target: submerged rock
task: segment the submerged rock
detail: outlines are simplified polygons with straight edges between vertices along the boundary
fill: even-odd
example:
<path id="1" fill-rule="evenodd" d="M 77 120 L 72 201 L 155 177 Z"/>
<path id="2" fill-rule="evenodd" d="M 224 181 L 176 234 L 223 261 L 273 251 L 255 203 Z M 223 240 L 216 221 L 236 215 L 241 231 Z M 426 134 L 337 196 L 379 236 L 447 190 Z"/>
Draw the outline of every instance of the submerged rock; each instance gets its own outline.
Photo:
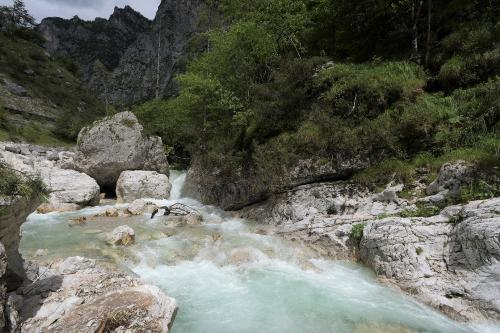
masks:
<path id="1" fill-rule="evenodd" d="M 133 113 L 129 112 L 123 112 L 96 122 L 93 126 L 82 129 L 78 137 L 77 150 L 74 162 L 77 169 L 89 175 L 96 180 L 99 185 L 105 188 L 114 189 L 120 175 L 123 171 L 132 170 L 147 170 L 169 175 L 169 167 L 162 143 L 160 138 L 151 138 L 144 135 L 142 127 Z"/>
<path id="2" fill-rule="evenodd" d="M 112 231 L 106 235 L 106 241 L 112 245 L 119 246 L 128 246 L 134 244 L 135 240 L 135 233 L 133 229 L 131 227 L 124 225 L 125 226 L 120 226 L 116 228 Z"/>
<path id="3" fill-rule="evenodd" d="M 203 221 L 203 216 L 199 214 L 192 213 L 182 217 L 183 223 L 187 224 L 185 225 L 194 226 L 201 225 Z"/>
<path id="4" fill-rule="evenodd" d="M 171 187 L 168 176 L 152 171 L 123 171 L 121 174 L 117 182 L 116 191 L 117 200 L 119 203 L 124 202 L 131 202 L 137 199 L 143 198 L 162 199 L 168 199 L 170 195 Z"/>

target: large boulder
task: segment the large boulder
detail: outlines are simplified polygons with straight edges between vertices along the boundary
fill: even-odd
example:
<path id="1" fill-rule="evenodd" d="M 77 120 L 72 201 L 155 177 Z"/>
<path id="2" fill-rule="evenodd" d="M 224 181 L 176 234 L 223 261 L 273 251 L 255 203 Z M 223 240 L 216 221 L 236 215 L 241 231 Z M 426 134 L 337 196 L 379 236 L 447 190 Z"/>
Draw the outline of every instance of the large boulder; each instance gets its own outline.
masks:
<path id="1" fill-rule="evenodd" d="M 137 199 L 143 198 L 164 199 L 168 199 L 170 195 L 171 187 L 168 176 L 152 171 L 123 171 L 118 180 L 116 188 L 116 194 L 118 202 L 131 202 Z"/>
<path id="2" fill-rule="evenodd" d="M 95 180 L 87 175 L 73 170 L 66 170 L 55 167 L 50 168 L 40 168 L 40 176 L 46 185 L 50 193 L 49 202 L 56 206 L 59 203 L 75 204 L 81 207 L 97 205 L 100 200 L 100 188 Z"/>
<path id="3" fill-rule="evenodd" d="M 17 296 L 23 298 L 14 309 L 18 314 L 20 321 L 20 331 L 25 333 L 46 332 L 79 332 L 83 333 L 106 332 L 168 332 L 176 314 L 177 306 L 175 299 L 168 297 L 157 287 L 145 284 L 141 281 L 114 270 L 110 267 L 97 265 L 94 260 L 78 257 L 65 259 L 62 263 L 52 262 L 50 268 L 44 267 L 37 267 L 36 274 L 39 278 L 34 283 L 24 286 L 17 290 Z"/>
<path id="4" fill-rule="evenodd" d="M 165 175 L 169 175 L 169 165 L 163 147 L 161 139 L 157 137 L 152 138 L 145 136 L 142 127 L 133 113 L 129 112 L 123 112 L 96 122 L 93 126 L 82 129 L 78 137 L 77 151 L 74 162 L 76 168 L 92 177 L 104 188 L 113 189 L 121 173 L 127 170 L 141 170 L 156 171 Z"/>

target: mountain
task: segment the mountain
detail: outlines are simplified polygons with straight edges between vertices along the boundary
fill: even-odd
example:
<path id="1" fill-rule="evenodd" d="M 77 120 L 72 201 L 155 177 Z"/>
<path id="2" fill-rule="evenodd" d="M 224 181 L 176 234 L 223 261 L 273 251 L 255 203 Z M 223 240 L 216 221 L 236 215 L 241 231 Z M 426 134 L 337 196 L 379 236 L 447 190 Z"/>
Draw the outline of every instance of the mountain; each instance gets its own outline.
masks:
<path id="1" fill-rule="evenodd" d="M 82 70 L 84 83 L 105 103 L 116 105 L 126 105 L 149 99 L 156 96 L 158 86 L 158 95 L 162 97 L 175 95 L 176 87 L 173 77 L 183 69 L 182 61 L 184 47 L 197 28 L 197 11 L 203 0 L 163 0 L 153 21 L 149 20 L 128 6 L 122 9 L 116 7 L 109 19 L 97 18 L 93 21 L 84 21 L 77 17 L 71 19 L 47 18 L 42 21 L 38 28 L 47 40 L 45 47 L 52 55 L 69 58 L 76 62 Z M 157 85 L 158 69 L 159 68 L 159 82 Z"/>

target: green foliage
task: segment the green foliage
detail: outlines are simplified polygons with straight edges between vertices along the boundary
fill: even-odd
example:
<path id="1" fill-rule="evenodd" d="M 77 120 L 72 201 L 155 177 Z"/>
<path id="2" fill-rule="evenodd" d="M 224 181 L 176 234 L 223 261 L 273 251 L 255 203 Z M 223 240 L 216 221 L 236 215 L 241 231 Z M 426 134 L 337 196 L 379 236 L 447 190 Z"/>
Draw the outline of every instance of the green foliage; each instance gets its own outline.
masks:
<path id="1" fill-rule="evenodd" d="M 318 166 L 354 159 L 368 162 L 373 166 L 355 176 L 360 183 L 375 186 L 394 181 L 410 182 L 416 179 L 417 170 L 424 169 L 432 176 L 444 162 L 462 159 L 475 163 L 482 171 L 499 164 L 499 118 L 498 37 L 497 8 L 461 0 L 453 0 L 448 4 L 432 2 L 431 25 L 427 27 L 427 1 L 268 0 L 220 0 L 206 3 L 201 9 L 199 27 L 208 31 L 197 34 L 188 45 L 189 51 L 187 71 L 177 78 L 180 88 L 179 96 L 168 101 L 154 101 L 135 107 L 134 111 L 149 131 L 161 136 L 173 156 L 186 159 L 194 155 L 208 167 L 235 173 L 258 174 L 264 185 L 279 181 L 301 160 L 314 160 Z M 216 6 L 223 17 L 213 13 Z"/>
<path id="2" fill-rule="evenodd" d="M 350 237 L 352 239 L 358 244 L 360 243 L 363 237 L 364 232 L 365 224 L 357 224 L 353 226 L 351 230 Z"/>
<path id="3" fill-rule="evenodd" d="M 50 144 L 60 141 L 74 140 L 81 128 L 103 114 L 104 110 L 102 104 L 83 87 L 79 78 L 75 76 L 73 72 L 68 71 L 73 69 L 67 60 L 61 62 L 47 57 L 44 49 L 30 40 L 27 40 L 15 35 L 10 35 L 0 32 L 0 66 L 2 73 L 27 89 L 32 97 L 47 101 L 54 105 L 59 114 L 53 132 L 44 124 L 40 124 L 39 128 L 33 128 L 32 124 L 25 130 L 15 128 L 17 124 L 8 124 L 8 130 L 12 138 L 16 140 L 28 139 L 30 142 Z M 29 75 L 24 72 L 28 69 L 34 70 L 35 75 Z M 24 133 L 31 137 L 25 138 Z M 41 135 L 40 141 L 36 138 Z"/>
<path id="4" fill-rule="evenodd" d="M 1 163 L 0 164 L 0 198 L 6 198 L 19 196 L 25 198 L 31 198 L 34 196 L 41 196 L 47 194 L 47 190 L 43 182 L 40 178 L 26 175 L 12 169 Z"/>
<path id="5" fill-rule="evenodd" d="M 378 64 L 333 64 L 319 73 L 315 81 L 316 87 L 329 87 L 320 95 L 320 101 L 332 106 L 334 114 L 346 118 L 358 118 L 363 117 L 371 118 L 377 116 L 394 103 L 402 99 L 408 99 L 425 84 L 425 76 L 421 68 L 413 64 L 404 62 L 389 62 Z"/>
<path id="6" fill-rule="evenodd" d="M 429 217 L 433 216 L 438 215 L 441 210 L 441 208 L 437 206 L 429 204 L 419 203 L 417 205 L 417 209 L 415 210 L 406 210 L 398 214 L 401 217 L 407 218 L 412 217 Z"/>
<path id="7" fill-rule="evenodd" d="M 496 181 L 490 184 L 483 180 L 478 180 L 461 188 L 459 199 L 461 202 L 465 203 L 476 200 L 483 200 L 492 198 L 500 196 L 500 187 L 497 177 Z"/>

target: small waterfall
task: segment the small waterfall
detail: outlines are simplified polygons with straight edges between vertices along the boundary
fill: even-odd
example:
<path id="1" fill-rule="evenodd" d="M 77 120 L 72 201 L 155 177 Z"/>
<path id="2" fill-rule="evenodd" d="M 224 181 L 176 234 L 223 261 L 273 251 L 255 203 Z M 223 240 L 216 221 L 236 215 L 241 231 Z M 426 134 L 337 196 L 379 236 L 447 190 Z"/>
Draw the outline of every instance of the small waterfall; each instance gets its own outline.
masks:
<path id="1" fill-rule="evenodd" d="M 179 171 L 175 170 L 172 170 L 170 174 L 170 179 L 172 186 L 170 198 L 170 200 L 177 200 L 181 198 L 182 194 L 182 189 L 185 183 L 186 177 L 186 172 Z"/>

